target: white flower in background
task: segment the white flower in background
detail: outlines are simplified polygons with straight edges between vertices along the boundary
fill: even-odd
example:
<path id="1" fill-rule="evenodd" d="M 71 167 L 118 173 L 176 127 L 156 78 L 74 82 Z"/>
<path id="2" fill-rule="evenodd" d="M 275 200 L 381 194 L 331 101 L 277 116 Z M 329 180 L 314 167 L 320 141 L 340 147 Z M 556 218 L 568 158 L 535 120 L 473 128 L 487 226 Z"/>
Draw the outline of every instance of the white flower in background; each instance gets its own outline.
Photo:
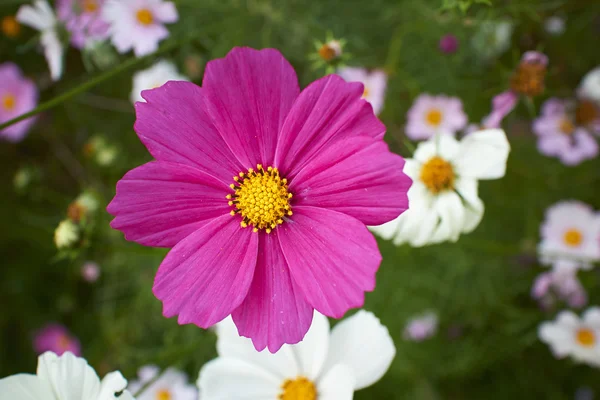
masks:
<path id="1" fill-rule="evenodd" d="M 137 101 L 145 102 L 141 95 L 142 90 L 157 88 L 161 86 L 167 82 L 172 80 L 177 81 L 188 81 L 187 77 L 179 73 L 176 66 L 171 62 L 164 60 L 158 62 L 149 68 L 135 73 L 133 79 L 133 89 L 130 96 L 132 102 L 135 103 Z"/>
<path id="2" fill-rule="evenodd" d="M 40 41 L 43 48 L 45 57 L 49 66 L 51 77 L 55 82 L 62 76 L 63 70 L 63 60 L 64 50 L 57 31 L 57 19 L 52 9 L 46 0 L 39 0 L 34 2 L 33 6 L 27 5 L 21 6 L 16 16 L 17 20 L 23 24 L 31 27 L 41 32 L 41 37 Z"/>
<path id="3" fill-rule="evenodd" d="M 125 390 L 119 397 L 115 395 L 125 389 L 127 382 L 120 372 L 113 372 L 106 375 L 101 381 L 94 369 L 90 367 L 85 359 L 77 357 L 68 351 L 60 357 L 51 352 L 47 352 L 38 357 L 37 374 L 18 374 L 0 380 L 0 398 L 9 400 L 133 400 L 131 394 Z"/>
<path id="4" fill-rule="evenodd" d="M 143 391 L 136 396 L 137 400 L 198 400 L 198 391 L 194 385 L 188 383 L 188 378 L 186 374 L 174 368 L 168 368 L 161 375 L 160 370 L 157 366 L 148 365 L 139 369 L 138 374 L 139 380 L 133 381 L 128 385 L 129 392 L 136 393 L 146 385 L 149 384 Z"/>
<path id="5" fill-rule="evenodd" d="M 379 114 L 383 108 L 387 83 L 387 77 L 384 71 L 380 70 L 375 70 L 371 72 L 363 68 L 345 67 L 340 69 L 337 73 L 339 75 L 348 82 L 359 82 L 363 83 L 364 87 L 363 99 L 367 101 L 372 105 L 375 115 Z"/>
<path id="6" fill-rule="evenodd" d="M 544 23 L 544 27 L 547 32 L 552 35 L 559 36 L 563 34 L 565 30 L 566 23 L 564 18 L 557 16 L 553 16 L 546 19 Z"/>
<path id="7" fill-rule="evenodd" d="M 437 133 L 449 134 L 454 136 L 456 132 L 460 131 L 465 128 L 468 122 L 467 117 L 463 110 L 462 102 L 459 98 L 442 95 L 437 95 L 421 94 L 415 100 L 407 113 L 407 123 L 405 131 L 407 136 L 413 140 L 425 140 L 431 138 Z"/>
<path id="8" fill-rule="evenodd" d="M 581 97 L 598 102 L 600 102 L 600 67 L 596 67 L 585 75 L 580 84 L 578 91 L 578 95 Z"/>
<path id="9" fill-rule="evenodd" d="M 315 400 L 339 400 L 352 399 L 354 391 L 370 386 L 379 380 L 388 369 L 395 355 L 395 347 L 386 327 L 371 313 L 362 310 L 340 322 L 330 332 L 328 319 L 315 311 L 312 324 L 303 341 L 294 345 L 285 345 L 275 354 L 265 351 L 257 352 L 249 339 L 240 336 L 230 317 L 217 325 L 217 349 L 219 357 L 206 364 L 200 372 L 198 383 L 203 400 L 229 399 L 264 400 L 292 399 Z"/>
<path id="10" fill-rule="evenodd" d="M 477 31 L 472 37 L 471 42 L 478 55 L 479 56 L 484 59 L 491 59 L 505 52 L 510 47 L 511 43 L 512 34 L 514 30 L 514 24 L 510 21 L 504 20 L 506 21 L 485 21 L 479 25 L 479 29 Z"/>
<path id="11" fill-rule="evenodd" d="M 427 312 L 410 320 L 407 324 L 404 331 L 404 337 L 406 340 L 417 341 L 422 341 L 433 336 L 437 332 L 438 322 L 438 316 L 433 312 Z"/>
<path id="12" fill-rule="evenodd" d="M 559 313 L 555 321 L 541 323 L 538 332 L 540 340 L 549 345 L 556 358 L 563 358 L 570 356 L 576 361 L 586 363 L 595 366 L 600 366 L 600 308 L 596 307 L 590 307 L 583 315 L 581 319 L 571 311 L 564 311 Z"/>
<path id="13" fill-rule="evenodd" d="M 60 222 L 54 233 L 54 241 L 57 248 L 60 249 L 71 247 L 77 243 L 79 239 L 79 227 L 75 223 L 68 219 L 67 219 Z"/>
<path id="14" fill-rule="evenodd" d="M 537 248 L 542 264 L 553 265 L 555 269 L 574 269 L 578 268 L 589 269 L 592 262 L 600 260 L 600 216 L 587 204 L 576 201 L 563 201 L 552 206 L 546 210 L 545 219 L 541 227 L 541 241 Z"/>
<path id="15" fill-rule="evenodd" d="M 161 0 L 108 0 L 103 9 L 103 17 L 110 25 L 109 29 L 112 43 L 120 53 L 125 53 L 132 49 L 137 57 L 143 56 L 152 53 L 158 49 L 158 43 L 169 36 L 169 32 L 163 24 L 168 23 L 175 23 L 178 19 L 178 14 L 174 3 Z"/>
<path id="16" fill-rule="evenodd" d="M 412 159 L 407 159 L 403 171 L 414 180 L 408 194 L 411 207 L 396 219 L 380 226 L 370 227 L 373 232 L 386 239 L 391 239 L 398 245 L 407 242 L 411 245 L 417 247 L 433 243 L 458 240 L 461 233 L 468 233 L 474 230 L 481 221 L 484 211 L 484 205 L 478 194 L 478 180 L 498 179 L 504 176 L 510 147 L 504 131 L 499 129 L 491 129 L 471 133 L 460 141 L 447 134 L 439 134 L 427 141 L 419 144 Z"/>

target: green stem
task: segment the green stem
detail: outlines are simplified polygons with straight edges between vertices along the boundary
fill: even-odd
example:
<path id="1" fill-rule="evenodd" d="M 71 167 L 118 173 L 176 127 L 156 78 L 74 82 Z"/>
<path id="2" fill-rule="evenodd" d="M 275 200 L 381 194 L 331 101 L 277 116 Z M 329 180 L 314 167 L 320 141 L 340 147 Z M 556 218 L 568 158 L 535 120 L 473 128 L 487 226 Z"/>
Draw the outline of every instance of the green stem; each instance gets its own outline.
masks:
<path id="1" fill-rule="evenodd" d="M 86 91 L 123 72 L 145 61 L 158 55 L 171 50 L 184 42 L 193 38 L 189 37 L 181 41 L 174 41 L 164 46 L 156 52 L 147 56 L 139 58 L 132 58 L 124 62 L 113 69 L 101 74 L 82 84 L 40 105 L 36 108 L 4 123 L 0 124 L 0 131 L 14 124 L 57 106 L 70 98 Z"/>

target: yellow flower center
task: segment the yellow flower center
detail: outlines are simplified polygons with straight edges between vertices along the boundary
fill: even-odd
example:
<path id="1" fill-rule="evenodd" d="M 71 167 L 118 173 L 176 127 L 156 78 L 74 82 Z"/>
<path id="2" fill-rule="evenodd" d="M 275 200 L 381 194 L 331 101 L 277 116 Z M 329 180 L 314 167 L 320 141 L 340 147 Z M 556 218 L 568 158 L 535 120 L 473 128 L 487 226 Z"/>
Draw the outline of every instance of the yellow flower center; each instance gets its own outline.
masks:
<path id="1" fill-rule="evenodd" d="M 437 156 L 435 156 L 426 162 L 421 169 L 420 179 L 431 192 L 436 194 L 446 190 L 451 190 L 454 188 L 455 174 L 452 165 L 447 161 Z"/>
<path id="2" fill-rule="evenodd" d="M 151 25 L 154 21 L 154 17 L 151 11 L 147 9 L 144 8 L 137 11 L 136 15 L 137 21 L 143 25 L 147 25 L 145 26 Z"/>
<path id="3" fill-rule="evenodd" d="M 540 63 L 521 63 L 511 78 L 510 84 L 511 90 L 529 97 L 533 97 L 541 94 L 544 90 L 544 84 L 546 73 L 546 66 Z"/>
<path id="4" fill-rule="evenodd" d="M 331 46 L 327 44 L 323 44 L 321 48 L 320 48 L 318 52 L 321 58 L 326 61 L 328 62 L 336 58 L 337 54 L 336 50 Z"/>
<path id="5" fill-rule="evenodd" d="M 2 101 L 2 105 L 5 109 L 6 110 L 10 111 L 10 110 L 14 109 L 15 105 L 16 105 L 16 101 L 15 97 L 11 94 L 7 94 L 3 96 Z"/>
<path id="6" fill-rule="evenodd" d="M 172 398 L 171 392 L 165 389 L 163 389 L 156 392 L 156 400 L 171 400 Z"/>
<path id="7" fill-rule="evenodd" d="M 582 346 L 586 347 L 590 347 L 594 346 L 596 338 L 594 333 L 591 329 L 585 328 L 581 328 L 577 330 L 576 335 L 576 341 Z"/>
<path id="8" fill-rule="evenodd" d="M 308 379 L 304 377 L 299 377 L 293 380 L 287 380 L 282 384 L 283 393 L 279 395 L 279 400 L 317 400 L 317 391 L 315 386 L 313 382 Z"/>
<path id="9" fill-rule="evenodd" d="M 365 85 L 364 90 L 362 97 L 363 99 L 368 97 L 370 93 L 369 89 Z"/>
<path id="10" fill-rule="evenodd" d="M 564 118 L 560 123 L 559 130 L 560 128 L 561 132 L 567 135 L 571 135 L 575 130 L 575 126 L 571 120 L 567 118 Z"/>
<path id="11" fill-rule="evenodd" d="M 1 28 L 4 35 L 8 37 L 16 37 L 20 32 L 21 27 L 20 25 L 14 16 L 7 16 L 2 19 Z"/>
<path id="12" fill-rule="evenodd" d="M 600 117 L 600 113 L 595 103 L 589 100 L 582 100 L 578 105 L 575 112 L 575 118 L 578 125 L 586 126 L 592 122 Z"/>
<path id="13" fill-rule="evenodd" d="M 84 12 L 90 13 L 94 13 L 95 12 L 98 10 L 98 5 L 96 1 L 97 0 L 84 0 L 83 4 L 83 8 Z"/>
<path id="14" fill-rule="evenodd" d="M 428 124 L 436 126 L 439 126 L 442 120 L 443 115 L 441 111 L 438 109 L 434 108 L 429 111 L 426 115 L 426 120 Z"/>
<path id="15" fill-rule="evenodd" d="M 582 242 L 583 240 L 583 236 L 582 234 L 579 230 L 575 229 L 570 229 L 565 232 L 564 237 L 564 241 L 568 246 L 575 247 L 579 246 Z"/>
<path id="16" fill-rule="evenodd" d="M 284 217 L 292 215 L 290 200 L 293 196 L 288 190 L 287 179 L 280 177 L 278 169 L 270 166 L 265 170 L 259 163 L 255 169 L 249 168 L 247 172 L 240 172 L 238 176 L 233 177 L 235 182 L 229 186 L 236 192 L 226 196 L 229 205 L 235 207 L 229 214 L 234 215 L 239 213 L 242 218 L 241 226 L 245 228 L 249 225 L 253 225 L 253 231 L 256 232 L 260 229 L 265 229 L 266 233 L 270 233 L 276 226 L 284 222 Z"/>

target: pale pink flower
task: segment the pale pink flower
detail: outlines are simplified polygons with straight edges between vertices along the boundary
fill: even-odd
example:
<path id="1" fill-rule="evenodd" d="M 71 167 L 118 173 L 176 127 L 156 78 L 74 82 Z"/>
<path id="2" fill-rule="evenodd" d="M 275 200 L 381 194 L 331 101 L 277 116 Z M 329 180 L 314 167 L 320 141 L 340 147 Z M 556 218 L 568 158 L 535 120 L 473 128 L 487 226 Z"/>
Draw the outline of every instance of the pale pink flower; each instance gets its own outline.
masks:
<path id="1" fill-rule="evenodd" d="M 422 140 L 429 139 L 437 133 L 441 133 L 453 135 L 466 127 L 468 120 L 466 115 L 463 110 L 462 102 L 459 98 L 442 95 L 434 96 L 426 94 L 421 94 L 414 102 L 407 114 L 407 119 L 406 134 L 410 139 L 417 140 Z"/>
<path id="2" fill-rule="evenodd" d="M 67 30 L 71 35 L 71 44 L 76 48 L 81 49 L 92 42 L 106 39 L 109 35 L 109 24 L 102 18 L 101 11 L 106 0 L 57 0 L 56 6 L 58 19 L 62 22 Z"/>
<path id="3" fill-rule="evenodd" d="M 66 352 L 70 352 L 77 356 L 81 356 L 81 348 L 79 340 L 71 334 L 65 326 L 58 324 L 50 323 L 35 333 L 33 344 L 34 349 L 39 355 L 48 351 L 55 353 L 59 356 Z"/>
<path id="4" fill-rule="evenodd" d="M 339 70 L 337 73 L 348 82 L 361 82 L 364 86 L 363 98 L 372 105 L 375 115 L 379 114 L 383 108 L 385 97 L 385 93 L 387 85 L 387 76 L 384 71 L 380 70 L 369 71 L 363 68 L 346 67 Z"/>
<path id="5" fill-rule="evenodd" d="M 86 282 L 92 283 L 97 281 L 100 276 L 100 268 L 97 263 L 93 262 L 87 262 L 82 266 L 81 270 L 81 274 L 83 278 Z"/>
<path id="6" fill-rule="evenodd" d="M 20 69 L 15 64 L 9 63 L 0 64 L 0 123 L 6 122 L 24 113 L 31 111 L 36 107 L 38 100 L 38 92 L 37 88 L 32 81 L 24 77 Z M 0 131 L 0 138 L 15 142 L 23 139 L 36 119 L 34 118 L 29 118 L 6 128 Z"/>
<path id="7" fill-rule="evenodd" d="M 404 337 L 406 340 L 417 341 L 422 341 L 431 337 L 437 332 L 438 324 L 438 318 L 436 314 L 432 312 L 429 312 L 412 319 L 406 325 L 404 332 Z"/>

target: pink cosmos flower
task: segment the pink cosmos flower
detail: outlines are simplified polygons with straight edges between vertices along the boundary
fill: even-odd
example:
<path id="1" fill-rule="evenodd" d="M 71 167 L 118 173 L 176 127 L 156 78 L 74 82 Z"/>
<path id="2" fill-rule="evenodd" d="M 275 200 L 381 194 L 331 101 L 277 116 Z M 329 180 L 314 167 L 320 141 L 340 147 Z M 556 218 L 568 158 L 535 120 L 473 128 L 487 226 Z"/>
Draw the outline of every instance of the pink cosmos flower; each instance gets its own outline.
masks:
<path id="1" fill-rule="evenodd" d="M 451 54 L 455 53 L 458 49 L 459 45 L 459 42 L 456 36 L 452 34 L 447 34 L 442 37 L 439 42 L 438 46 L 441 52 L 445 53 L 446 54 Z"/>
<path id="2" fill-rule="evenodd" d="M 407 340 L 420 342 L 433 336 L 437 332 L 438 322 L 438 318 L 436 314 L 432 312 L 428 312 L 420 316 L 411 319 L 407 324 L 404 331 L 404 338 Z"/>
<path id="3" fill-rule="evenodd" d="M 415 101 L 407 114 L 408 122 L 406 128 L 406 134 L 410 139 L 417 140 L 424 140 L 429 138 L 439 132 L 453 135 L 467 126 L 468 120 L 466 115 L 463 110 L 463 106 L 461 100 L 455 97 L 448 97 L 443 95 L 437 96 L 433 96 L 426 94 L 421 94 Z"/>
<path id="4" fill-rule="evenodd" d="M 374 116 L 371 105 L 362 99 L 364 88 L 361 83 L 348 83 L 335 74 L 319 79 L 300 92 L 295 71 L 282 55 L 273 49 L 234 48 L 225 58 L 212 61 L 207 65 L 202 88 L 188 82 L 169 82 L 161 87 L 141 92 L 147 103 L 137 102 L 135 130 L 156 160 L 128 172 L 117 185 L 117 193 L 107 210 L 115 216 L 111 226 L 124 232 L 127 239 L 149 246 L 173 247 L 160 266 L 155 279 L 153 292 L 163 303 L 164 316 L 178 316 L 178 322 L 208 328 L 231 314 L 241 336 L 251 337 L 257 350 L 277 351 L 284 343 L 293 344 L 301 341 L 311 324 L 313 309 L 338 319 L 350 308 L 363 306 L 365 292 L 373 290 L 381 257 L 375 240 L 364 225 L 379 225 L 395 218 L 408 207 L 407 192 L 411 180 L 403 173 L 404 159 L 391 153 L 382 139 L 386 127 Z"/>
<path id="5" fill-rule="evenodd" d="M 57 13 L 58 19 L 64 23 L 67 30 L 71 35 L 71 42 L 74 47 L 81 49 L 91 42 L 107 39 L 109 35 L 109 26 L 107 22 L 103 20 L 101 13 L 105 0 L 57 0 Z"/>
<path id="6" fill-rule="evenodd" d="M 35 351 L 39 354 L 49 351 L 56 353 L 59 356 L 68 351 L 77 356 L 81 356 L 81 348 L 79 340 L 75 337 L 71 335 L 67 328 L 63 325 L 51 323 L 38 331 L 35 335 L 33 345 Z"/>
<path id="7" fill-rule="evenodd" d="M 6 122 L 14 118 L 35 108 L 38 101 L 38 90 L 32 81 L 23 77 L 21 70 L 14 63 L 4 63 L 0 65 L 0 123 Z M 29 118 L 0 131 L 0 137 L 14 142 L 22 140 L 27 133 L 34 122 L 36 118 Z"/>
<path id="8" fill-rule="evenodd" d="M 580 125 L 580 118 L 578 118 L 575 103 L 556 98 L 552 98 L 543 103 L 541 114 L 538 118 L 533 121 L 532 128 L 534 132 L 538 137 L 538 148 L 541 153 L 548 156 L 558 157 L 563 164 L 571 166 L 579 164 L 584 161 L 598 156 L 598 145 L 587 126 Z"/>
<path id="9" fill-rule="evenodd" d="M 383 108 L 387 83 L 387 76 L 383 70 L 375 70 L 371 72 L 363 68 L 345 67 L 340 69 L 337 73 L 348 82 L 361 82 L 364 86 L 363 98 L 372 105 L 374 113 L 378 115 Z"/>
<path id="10" fill-rule="evenodd" d="M 81 269 L 81 273 L 82 277 L 85 281 L 89 283 L 93 283 L 97 281 L 100 276 L 100 268 L 98 264 L 89 260 L 88 262 L 84 263 Z"/>
<path id="11" fill-rule="evenodd" d="M 152 53 L 158 49 L 158 43 L 170 35 L 164 23 L 173 23 L 178 21 L 178 14 L 174 3 L 161 0 L 107 0 L 103 10 L 103 17 L 110 25 L 109 29 L 112 43 L 120 53 L 125 53 L 132 49 L 137 57 L 143 56 Z"/>
<path id="12" fill-rule="evenodd" d="M 555 268 L 551 271 L 540 274 L 535 280 L 531 290 L 531 296 L 535 299 L 539 300 L 542 305 L 546 307 L 551 306 L 554 301 L 554 297 L 564 300 L 570 307 L 579 308 L 585 306 L 587 302 L 587 294 L 577 277 L 577 270 L 570 268 Z"/>

